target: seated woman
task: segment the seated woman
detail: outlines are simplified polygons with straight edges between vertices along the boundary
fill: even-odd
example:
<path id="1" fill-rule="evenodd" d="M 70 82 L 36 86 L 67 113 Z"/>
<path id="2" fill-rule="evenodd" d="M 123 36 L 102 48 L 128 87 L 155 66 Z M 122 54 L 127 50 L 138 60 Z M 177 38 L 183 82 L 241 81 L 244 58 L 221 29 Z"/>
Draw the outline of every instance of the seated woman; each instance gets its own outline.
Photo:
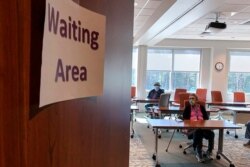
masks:
<path id="1" fill-rule="evenodd" d="M 197 129 L 193 131 L 193 146 L 196 151 L 196 157 L 199 163 L 200 162 L 204 162 L 205 160 L 203 157 L 202 150 L 203 143 L 202 145 L 203 138 L 204 138 L 208 140 L 208 149 L 206 152 L 206 158 L 212 160 L 212 151 L 214 147 L 214 137 L 215 135 L 213 131 L 208 129 Z M 183 113 L 183 119 L 186 120 L 196 121 L 201 120 L 207 120 L 210 118 L 209 117 L 204 106 L 199 104 L 198 102 L 198 98 L 196 94 L 190 94 L 189 97 L 189 105 L 186 106 Z"/>
<path id="2" fill-rule="evenodd" d="M 245 138 L 248 139 L 249 139 L 247 143 L 243 144 L 244 146 L 249 147 L 250 147 L 250 121 L 248 121 L 246 125 Z"/>

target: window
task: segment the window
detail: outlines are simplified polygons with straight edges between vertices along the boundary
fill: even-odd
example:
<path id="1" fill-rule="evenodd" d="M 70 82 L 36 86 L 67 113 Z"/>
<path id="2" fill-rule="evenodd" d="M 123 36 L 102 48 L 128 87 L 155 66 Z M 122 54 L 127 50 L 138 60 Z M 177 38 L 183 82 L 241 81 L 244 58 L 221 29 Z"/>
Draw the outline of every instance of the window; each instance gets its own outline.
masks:
<path id="1" fill-rule="evenodd" d="M 148 50 L 147 63 L 146 86 L 146 90 L 148 90 L 152 89 L 154 83 L 156 82 L 160 82 L 163 89 L 168 90 L 170 89 L 170 74 L 172 67 L 172 51 L 167 49 L 153 49 L 149 48 Z"/>
<path id="2" fill-rule="evenodd" d="M 138 57 L 138 48 L 133 48 L 132 61 L 132 81 L 131 85 L 136 86 L 137 82 L 136 84 L 137 78 L 137 71 Z"/>
<path id="3" fill-rule="evenodd" d="M 193 92 L 195 91 L 198 85 L 199 81 L 200 61 L 200 50 L 188 50 L 185 49 L 181 50 L 174 50 L 174 63 L 172 84 L 173 86 L 173 90 L 177 88 L 186 88 L 188 91 Z"/>
<path id="4" fill-rule="evenodd" d="M 200 49 L 180 49 L 148 48 L 147 67 L 147 72 L 146 89 L 148 90 L 152 89 L 153 83 L 157 81 L 161 83 L 163 89 L 168 90 L 173 90 L 176 88 L 185 88 L 189 91 L 195 91 L 199 83 L 200 59 L 201 52 Z"/>
<path id="5" fill-rule="evenodd" d="M 250 51 L 244 51 L 230 50 L 229 53 L 230 60 L 228 78 L 228 92 L 241 91 L 243 91 L 247 93 L 250 93 Z"/>

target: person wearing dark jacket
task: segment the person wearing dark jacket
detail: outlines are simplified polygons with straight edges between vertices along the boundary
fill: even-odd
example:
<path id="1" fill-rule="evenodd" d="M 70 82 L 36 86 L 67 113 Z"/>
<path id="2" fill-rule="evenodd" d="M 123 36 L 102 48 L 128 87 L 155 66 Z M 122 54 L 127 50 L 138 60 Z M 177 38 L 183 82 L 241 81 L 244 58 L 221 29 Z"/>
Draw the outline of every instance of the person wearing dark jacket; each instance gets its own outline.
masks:
<path id="1" fill-rule="evenodd" d="M 164 89 L 161 89 L 160 86 L 161 86 L 159 82 L 156 82 L 154 85 L 154 89 L 150 90 L 150 92 L 148 94 L 147 98 L 150 99 L 159 99 L 161 94 L 164 93 Z M 156 104 L 146 104 L 145 107 L 146 111 L 149 111 L 150 109 L 150 107 L 152 107 Z"/>
<path id="2" fill-rule="evenodd" d="M 199 163 L 200 162 L 204 162 L 205 160 L 203 157 L 202 148 L 203 144 L 202 143 L 204 138 L 208 140 L 208 149 L 206 153 L 206 157 L 211 160 L 213 159 L 212 156 L 212 152 L 214 148 L 214 137 L 215 135 L 213 131 L 208 129 L 197 129 L 192 131 L 194 132 L 192 133 L 193 137 L 193 146 L 196 151 L 196 157 Z M 206 111 L 205 106 L 199 104 L 198 101 L 198 96 L 195 94 L 190 94 L 189 97 L 189 105 L 185 106 L 183 114 L 183 119 L 186 120 L 196 121 L 203 120 L 207 120 L 210 118 L 209 117 Z"/>
<path id="3" fill-rule="evenodd" d="M 248 142 L 247 142 L 244 144 L 242 144 L 246 147 L 250 147 L 250 122 L 249 120 L 246 125 L 245 138 L 248 139 L 249 139 Z"/>

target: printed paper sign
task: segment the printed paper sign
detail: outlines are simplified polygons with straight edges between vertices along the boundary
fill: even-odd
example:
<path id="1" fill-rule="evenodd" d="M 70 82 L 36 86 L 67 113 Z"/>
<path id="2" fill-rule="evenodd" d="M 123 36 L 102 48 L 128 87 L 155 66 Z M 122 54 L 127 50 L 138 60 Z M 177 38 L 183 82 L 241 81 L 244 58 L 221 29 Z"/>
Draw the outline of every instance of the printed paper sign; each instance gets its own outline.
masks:
<path id="1" fill-rule="evenodd" d="M 77 98 L 102 95 L 103 91 L 103 85 L 105 42 L 105 24 L 106 18 L 102 15 L 86 9 L 76 4 L 70 0 L 47 0 L 46 5 L 46 10 L 43 45 L 41 76 L 40 99 L 39 107 L 41 107 L 48 104 Z"/>

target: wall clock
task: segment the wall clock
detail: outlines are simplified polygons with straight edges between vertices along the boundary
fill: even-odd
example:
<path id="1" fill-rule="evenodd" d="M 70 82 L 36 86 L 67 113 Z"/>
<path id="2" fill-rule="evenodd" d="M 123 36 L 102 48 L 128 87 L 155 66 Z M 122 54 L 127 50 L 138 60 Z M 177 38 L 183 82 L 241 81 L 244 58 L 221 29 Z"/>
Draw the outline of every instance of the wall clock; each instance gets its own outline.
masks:
<path id="1" fill-rule="evenodd" d="M 224 64 L 221 62 L 217 62 L 215 65 L 215 69 L 218 71 L 220 71 L 224 68 Z"/>

